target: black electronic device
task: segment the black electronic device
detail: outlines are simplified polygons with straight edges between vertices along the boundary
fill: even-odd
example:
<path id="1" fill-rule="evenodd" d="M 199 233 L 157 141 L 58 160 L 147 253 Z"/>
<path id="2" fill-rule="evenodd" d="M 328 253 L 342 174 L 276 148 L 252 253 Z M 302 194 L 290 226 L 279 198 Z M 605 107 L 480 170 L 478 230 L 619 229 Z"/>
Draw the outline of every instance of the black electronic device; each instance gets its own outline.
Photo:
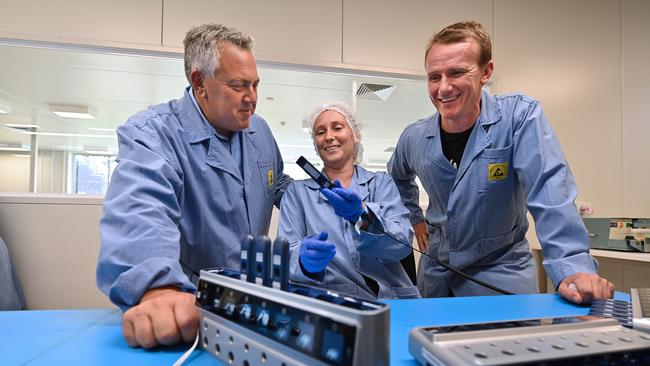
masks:
<path id="1" fill-rule="evenodd" d="M 330 189 L 334 187 L 334 184 L 324 175 L 313 166 L 307 159 L 302 156 L 301 155 L 295 163 L 302 168 L 321 188 L 326 188 Z"/>
<path id="2" fill-rule="evenodd" d="M 289 256 L 289 244 L 286 238 L 275 239 L 272 255 L 268 255 L 271 243 L 267 237 L 259 237 L 254 239 L 248 238 L 241 243 L 245 249 L 252 243 L 258 248 L 241 251 L 248 256 L 241 262 L 255 268 L 255 277 L 244 281 L 239 271 L 224 269 L 201 270 L 196 295 L 196 303 L 200 311 L 200 344 L 203 349 L 226 364 L 249 365 L 265 364 L 272 365 L 348 365 L 352 366 L 389 365 L 389 306 L 385 304 L 356 298 L 288 281 Z M 272 260 L 272 286 L 262 286 L 257 276 L 265 277 L 263 268 L 268 264 L 270 269 Z M 262 260 L 261 271 L 256 262 L 249 265 L 251 256 Z"/>
<path id="3" fill-rule="evenodd" d="M 290 252 L 289 241 L 284 237 L 277 237 L 273 245 L 273 256 L 272 263 L 273 281 L 280 284 L 281 290 L 288 291 L 289 275 Z"/>
<path id="4" fill-rule="evenodd" d="M 262 284 L 269 287 L 272 286 L 273 281 L 271 267 L 272 262 L 271 258 L 272 244 L 270 239 L 266 236 L 260 236 L 254 239 L 254 251 L 255 277 L 257 278 L 261 277 Z"/>
<path id="5" fill-rule="evenodd" d="M 243 239 L 241 247 L 240 258 L 240 275 L 242 279 L 251 282 L 255 282 L 255 278 L 254 257 L 253 252 L 255 248 L 254 247 L 253 237 L 249 235 Z"/>

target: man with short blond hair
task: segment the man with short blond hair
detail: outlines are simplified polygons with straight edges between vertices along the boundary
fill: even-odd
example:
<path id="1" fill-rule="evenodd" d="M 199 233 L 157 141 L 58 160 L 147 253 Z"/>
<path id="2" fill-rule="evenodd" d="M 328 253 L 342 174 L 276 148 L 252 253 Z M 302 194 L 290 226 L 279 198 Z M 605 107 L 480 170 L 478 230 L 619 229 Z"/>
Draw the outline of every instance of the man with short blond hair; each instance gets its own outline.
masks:
<path id="1" fill-rule="evenodd" d="M 575 182 L 554 132 L 539 103 L 524 94 L 492 95 L 482 89 L 490 79 L 494 68 L 489 35 L 481 24 L 471 21 L 454 23 L 438 32 L 428 44 L 425 57 L 429 96 L 437 111 L 434 115 L 407 126 L 400 137 L 388 168 L 411 215 L 411 220 L 419 247 L 429 255 L 420 258 L 417 283 L 424 297 L 483 295 L 496 293 L 443 268 L 440 262 L 451 265 L 482 281 L 513 293 L 537 293 L 534 262 L 525 236 L 528 229 L 527 212 L 532 213 L 544 257 L 544 267 L 561 296 L 577 303 L 589 303 L 592 299 L 613 297 L 614 285 L 597 274 L 597 262 L 590 256 L 587 232 L 574 204 L 577 193 Z M 419 205 L 419 191 L 414 177 L 419 178 L 429 197 L 426 219 Z"/>

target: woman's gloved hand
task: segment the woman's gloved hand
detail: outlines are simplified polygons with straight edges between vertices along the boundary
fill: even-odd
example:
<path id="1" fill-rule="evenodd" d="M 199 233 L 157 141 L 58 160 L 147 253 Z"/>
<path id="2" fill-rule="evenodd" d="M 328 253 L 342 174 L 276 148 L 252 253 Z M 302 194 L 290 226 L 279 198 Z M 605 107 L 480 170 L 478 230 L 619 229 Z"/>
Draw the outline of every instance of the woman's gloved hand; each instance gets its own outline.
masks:
<path id="1" fill-rule="evenodd" d="M 303 269 L 310 273 L 321 273 L 336 254 L 336 248 L 333 243 L 326 241 L 328 236 L 327 232 L 321 232 L 320 234 L 307 237 L 302 240 L 300 248 L 299 257 Z"/>
<path id="2" fill-rule="evenodd" d="M 323 188 L 321 190 L 322 194 L 326 197 L 337 215 L 351 222 L 356 222 L 363 211 L 363 206 L 361 198 L 356 192 L 342 187 L 338 179 L 333 182 L 335 187 L 331 189 Z"/>

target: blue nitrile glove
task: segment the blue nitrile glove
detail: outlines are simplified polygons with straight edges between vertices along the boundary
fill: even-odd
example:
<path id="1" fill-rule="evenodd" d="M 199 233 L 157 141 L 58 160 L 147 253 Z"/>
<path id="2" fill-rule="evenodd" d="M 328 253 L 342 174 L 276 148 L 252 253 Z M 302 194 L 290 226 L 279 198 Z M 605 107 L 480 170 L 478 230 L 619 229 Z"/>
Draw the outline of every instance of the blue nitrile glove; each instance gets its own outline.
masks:
<path id="1" fill-rule="evenodd" d="M 326 241 L 328 236 L 327 232 L 321 232 L 320 234 L 307 237 L 302 240 L 300 248 L 299 257 L 303 269 L 310 273 L 321 273 L 336 254 L 336 248 L 333 243 Z"/>
<path id="2" fill-rule="evenodd" d="M 334 188 L 330 189 L 324 188 L 321 189 L 322 194 L 326 197 L 337 215 L 344 218 L 349 221 L 355 223 L 363 211 L 363 207 L 361 197 L 354 191 L 342 187 L 338 179 L 334 181 Z"/>

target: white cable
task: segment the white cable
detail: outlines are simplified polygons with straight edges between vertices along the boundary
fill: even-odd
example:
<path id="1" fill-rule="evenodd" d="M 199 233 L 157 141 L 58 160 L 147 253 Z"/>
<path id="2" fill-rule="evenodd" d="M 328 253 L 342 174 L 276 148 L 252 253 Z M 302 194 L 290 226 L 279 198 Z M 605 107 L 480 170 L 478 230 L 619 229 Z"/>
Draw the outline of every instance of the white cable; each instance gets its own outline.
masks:
<path id="1" fill-rule="evenodd" d="M 189 349 L 172 365 L 175 366 L 181 366 L 186 360 L 193 352 L 197 346 L 199 341 L 200 335 L 200 333 L 197 329 L 197 334 L 194 342 L 190 349 Z"/>

